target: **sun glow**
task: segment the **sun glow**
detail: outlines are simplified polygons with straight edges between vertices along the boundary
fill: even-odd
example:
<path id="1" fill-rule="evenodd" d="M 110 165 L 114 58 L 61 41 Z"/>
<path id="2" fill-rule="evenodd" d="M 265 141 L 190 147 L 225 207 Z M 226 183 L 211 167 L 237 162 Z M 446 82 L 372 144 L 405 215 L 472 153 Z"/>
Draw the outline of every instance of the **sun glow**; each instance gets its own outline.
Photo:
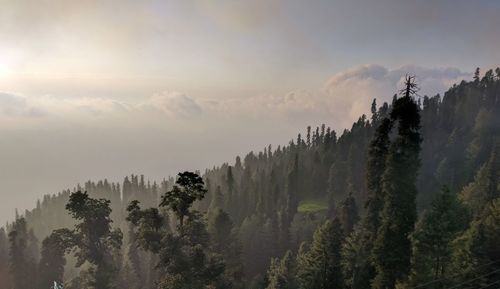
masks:
<path id="1" fill-rule="evenodd" d="M 11 66 L 7 60 L 0 57 L 0 78 L 6 78 L 10 76 L 12 71 Z"/>

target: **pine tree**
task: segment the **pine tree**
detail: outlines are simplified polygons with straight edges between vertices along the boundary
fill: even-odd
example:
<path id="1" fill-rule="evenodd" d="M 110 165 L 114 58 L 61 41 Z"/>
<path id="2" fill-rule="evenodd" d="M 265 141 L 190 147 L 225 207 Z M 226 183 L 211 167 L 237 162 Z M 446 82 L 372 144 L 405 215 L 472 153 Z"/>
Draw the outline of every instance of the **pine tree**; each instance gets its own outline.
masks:
<path id="1" fill-rule="evenodd" d="M 299 288 L 304 289 L 330 289 L 343 288 L 344 284 L 341 261 L 341 253 L 344 237 L 341 225 L 337 218 L 332 221 L 328 221 L 318 228 L 314 234 L 313 241 L 309 250 L 298 264 L 298 276 Z"/>
<path id="2" fill-rule="evenodd" d="M 376 274 L 372 251 L 375 243 L 380 225 L 382 221 L 381 216 L 384 204 L 383 175 L 386 168 L 386 163 L 390 145 L 390 135 L 393 125 L 393 121 L 385 116 L 382 120 L 378 119 L 379 124 L 376 130 L 368 149 L 367 174 L 368 199 L 365 205 L 366 213 L 361 225 L 352 237 L 348 238 L 345 248 L 346 254 L 345 270 L 348 272 L 347 281 L 353 289 L 358 289 L 367 288 Z M 374 99 L 373 105 L 376 104 Z M 384 114 L 380 113 L 379 117 Z"/>
<path id="3" fill-rule="evenodd" d="M 0 288 L 11 288 L 11 283 L 9 271 L 9 252 L 8 245 L 9 247 L 7 236 L 4 228 L 0 228 Z"/>
<path id="4" fill-rule="evenodd" d="M 346 286 L 347 288 L 356 289 L 363 289 L 371 287 L 371 282 L 374 276 L 375 270 L 372 263 L 371 258 L 372 251 L 371 250 L 372 246 L 368 246 L 367 236 L 369 236 L 369 234 L 363 226 L 360 226 L 347 237 L 342 250 L 342 265 Z"/>
<path id="5" fill-rule="evenodd" d="M 372 124 L 376 123 L 378 119 L 377 110 L 377 103 L 375 98 L 374 98 L 371 105 L 372 120 Z"/>
<path id="6" fill-rule="evenodd" d="M 476 84 L 478 84 L 480 80 L 480 69 L 481 68 L 477 67 L 474 73 L 473 79 Z"/>
<path id="7" fill-rule="evenodd" d="M 9 240 L 10 246 L 9 255 L 10 271 L 12 278 L 13 289 L 31 289 L 33 285 L 31 281 L 37 281 L 26 277 L 36 272 L 34 264 L 31 264 L 27 258 L 27 243 L 28 235 L 26 222 L 24 218 L 18 217 L 13 225 L 12 229 L 9 233 Z"/>
<path id="8" fill-rule="evenodd" d="M 306 143 L 309 148 L 311 145 L 311 126 L 308 126 L 307 128 Z"/>
<path id="9" fill-rule="evenodd" d="M 370 235 L 369 242 L 372 243 L 375 241 L 377 232 L 379 228 L 381 220 L 381 214 L 384 203 L 384 195 L 382 177 L 386 168 L 386 163 L 390 145 L 390 140 L 389 135 L 392 129 L 393 123 L 389 118 L 384 118 L 377 128 L 374 136 L 369 148 L 367 168 L 367 181 L 369 193 L 368 200 L 366 206 L 366 216 L 364 220 L 364 225 Z"/>
<path id="10" fill-rule="evenodd" d="M 268 284 L 265 289 L 297 289 L 296 272 L 296 266 L 295 262 L 294 257 L 291 251 L 287 251 L 281 260 L 277 258 L 272 258 L 271 265 L 267 273 L 267 280 Z"/>
<path id="11" fill-rule="evenodd" d="M 449 273 L 452 251 L 451 243 L 467 226 L 469 221 L 468 212 L 464 205 L 459 201 L 455 195 L 451 194 L 448 188 L 443 187 L 442 192 L 436 196 L 429 210 L 425 212 L 422 218 L 417 225 L 415 231 L 412 235 L 413 250 L 412 263 L 412 270 L 410 278 L 410 286 L 416 286 L 433 280 L 445 278 Z M 446 284 L 435 282 L 432 288 L 439 288 Z"/>
<path id="12" fill-rule="evenodd" d="M 347 236 L 353 231 L 355 226 L 359 220 L 359 216 L 355 198 L 353 196 L 350 192 L 348 196 L 340 205 L 340 213 L 339 218 L 344 232 Z"/>
<path id="13" fill-rule="evenodd" d="M 235 193 L 235 182 L 233 174 L 232 166 L 228 166 L 226 175 L 226 179 L 227 195 L 226 202 L 224 207 L 227 208 L 228 212 L 230 212 L 233 217 L 235 214 L 235 210 L 234 199 L 236 198 Z"/>
<path id="14" fill-rule="evenodd" d="M 226 266 L 226 270 L 225 272 L 227 279 L 231 281 L 233 288 L 244 288 L 243 279 L 243 269 L 241 261 L 241 245 L 234 232 L 234 225 L 228 214 L 221 209 L 219 209 L 211 215 L 208 225 L 208 230 L 211 240 L 211 244 L 213 251 L 221 256 Z"/>
<path id="15" fill-rule="evenodd" d="M 485 208 L 480 218 L 473 221 L 468 229 L 453 242 L 453 273 L 450 282 L 454 284 L 467 280 L 475 279 L 467 284 L 470 288 L 479 288 L 487 284 L 498 281 L 500 268 L 498 261 L 500 258 L 500 248 L 498 245 L 500 242 L 500 198 L 489 203 Z"/>
<path id="16" fill-rule="evenodd" d="M 416 183 L 420 162 L 419 156 L 421 140 L 419 131 L 420 127 L 420 120 L 419 109 L 412 96 L 417 89 L 412 77 L 407 77 L 406 87 L 403 91 L 404 96 L 395 100 L 391 114 L 391 120 L 395 122 L 397 129 L 397 134 L 389 149 L 386 167 L 383 177 L 384 205 L 381 221 L 374 247 L 374 260 L 377 273 L 373 285 L 375 289 L 394 289 L 397 282 L 402 282 L 409 272 L 411 255 L 411 243 L 409 237 L 413 229 L 417 217 L 416 206 L 416 198 L 417 192 Z"/>
<path id="17" fill-rule="evenodd" d="M 473 181 L 464 188 L 460 195 L 461 197 L 471 208 L 475 218 L 478 218 L 481 214 L 484 208 L 493 200 L 500 197 L 500 188 L 497 186 L 500 182 L 500 156 L 499 158 L 495 149 L 491 154 L 489 159 L 478 171 Z"/>

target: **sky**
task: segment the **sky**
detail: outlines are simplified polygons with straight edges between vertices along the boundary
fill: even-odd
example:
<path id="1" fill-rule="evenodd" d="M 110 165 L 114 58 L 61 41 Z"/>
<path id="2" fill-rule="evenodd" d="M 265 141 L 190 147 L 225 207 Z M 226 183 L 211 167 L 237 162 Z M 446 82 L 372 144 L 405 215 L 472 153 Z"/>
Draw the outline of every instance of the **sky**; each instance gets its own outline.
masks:
<path id="1" fill-rule="evenodd" d="M 500 65 L 500 2 L 493 0 L 464 1 L 390 0 L 369 1 L 351 0 L 265 0 L 240 1 L 236 0 L 128 1 L 0 0 L 0 173 L 0 224 L 13 218 L 14 208 L 31 209 L 42 195 L 57 192 L 88 180 L 106 179 L 121 182 L 126 174 L 142 174 L 154 181 L 184 170 L 202 170 L 227 162 L 232 163 L 235 157 L 273 145 L 285 144 L 308 126 L 328 125 L 340 132 L 369 109 L 373 97 L 380 103 L 389 100 L 398 89 L 405 74 L 416 74 L 423 96 L 443 93 L 449 86 L 464 79 L 468 80 L 476 67 L 491 68 Z"/>

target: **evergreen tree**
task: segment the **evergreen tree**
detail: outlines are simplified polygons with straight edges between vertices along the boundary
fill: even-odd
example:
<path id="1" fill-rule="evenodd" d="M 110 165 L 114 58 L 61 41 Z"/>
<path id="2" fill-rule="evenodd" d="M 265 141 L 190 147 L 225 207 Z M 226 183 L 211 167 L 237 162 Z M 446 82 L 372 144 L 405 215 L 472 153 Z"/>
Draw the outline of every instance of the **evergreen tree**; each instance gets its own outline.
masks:
<path id="1" fill-rule="evenodd" d="M 339 217 L 344 233 L 348 236 L 354 229 L 354 227 L 357 223 L 359 219 L 358 211 L 357 207 L 356 202 L 351 192 L 346 199 L 340 204 L 340 213 Z"/>
<path id="2" fill-rule="evenodd" d="M 308 126 L 307 129 L 306 142 L 308 147 L 311 146 L 311 126 Z"/>
<path id="3" fill-rule="evenodd" d="M 42 241 L 41 257 L 38 270 L 39 276 L 38 280 L 40 289 L 51 288 L 55 281 L 59 284 L 63 284 L 64 267 L 66 264 L 65 254 L 66 250 L 66 245 L 63 237 L 60 233 L 56 231 Z"/>
<path id="4" fill-rule="evenodd" d="M 386 167 L 383 177 L 384 205 L 381 222 L 374 247 L 374 258 L 377 274 L 372 285 L 377 289 L 394 289 L 397 282 L 402 282 L 410 271 L 411 245 L 409 236 L 413 230 L 417 215 L 416 208 L 416 198 L 417 192 L 416 183 L 420 162 L 419 156 L 421 140 L 419 131 L 420 127 L 420 120 L 419 109 L 412 96 L 416 88 L 412 77 L 407 77 L 406 87 L 403 91 L 404 96 L 395 100 L 391 113 L 391 117 L 397 128 L 397 134 L 389 149 Z"/>
<path id="5" fill-rule="evenodd" d="M 363 220 L 362 225 L 354 234 L 347 239 L 344 249 L 346 258 L 344 266 L 346 273 L 346 281 L 351 288 L 360 289 L 369 287 L 376 274 L 372 252 L 374 244 L 377 238 L 378 231 L 381 223 L 381 215 L 384 204 L 383 175 L 386 168 L 386 163 L 390 145 L 390 133 L 393 126 L 393 121 L 387 117 L 380 120 L 378 118 L 379 123 L 368 149 L 367 174 L 368 199 L 366 203 L 366 214 Z M 376 118 L 380 117 L 384 113 L 379 113 Z M 377 120 L 373 119 L 374 124 Z M 374 99 L 373 105 L 375 105 Z"/>
<path id="6" fill-rule="evenodd" d="M 475 83 L 479 83 L 480 79 L 480 69 L 478 66 L 475 70 L 473 78 L 474 82 Z"/>
<path id="7" fill-rule="evenodd" d="M 36 269 L 34 264 L 30 263 L 27 257 L 27 243 L 28 235 L 26 222 L 24 218 L 20 218 L 18 217 L 13 225 L 12 229 L 9 233 L 9 240 L 10 246 L 9 255 L 10 271 L 12 278 L 12 289 L 31 289 L 34 281 L 36 285 L 36 278 L 35 280 L 26 277 L 29 276 L 33 276 L 34 272 L 36 277 Z"/>
<path id="8" fill-rule="evenodd" d="M 500 182 L 500 159 L 497 155 L 497 151 L 495 149 L 491 154 L 489 160 L 480 168 L 475 177 L 473 182 L 472 182 L 464 188 L 460 195 L 464 202 L 470 206 L 475 217 L 478 218 L 481 214 L 484 208 L 493 200 L 500 197 L 500 189 L 498 185 Z"/>
<path id="9" fill-rule="evenodd" d="M 412 270 L 410 278 L 410 285 L 415 286 L 428 282 L 432 280 L 441 279 L 449 275 L 452 251 L 451 243 L 467 226 L 469 221 L 468 212 L 464 205 L 460 203 L 456 196 L 450 193 L 449 189 L 444 187 L 441 192 L 433 201 L 429 210 L 425 212 L 422 218 L 418 223 L 412 237 L 413 247 L 412 266 Z M 435 282 L 429 288 L 441 288 L 444 284 L 441 282 Z"/>
<path id="10" fill-rule="evenodd" d="M 3 288 L 11 288 L 11 283 L 9 271 L 9 248 L 8 250 L 9 245 L 6 233 L 4 228 L 0 228 L 0 287 Z"/>
<path id="11" fill-rule="evenodd" d="M 234 225 L 228 214 L 221 209 L 217 209 L 215 213 L 211 215 L 208 225 L 208 231 L 210 235 L 212 251 L 221 256 L 226 266 L 226 273 L 227 279 L 231 281 L 233 288 L 244 288 L 243 281 L 243 270 L 241 260 L 241 246 L 236 236 L 235 237 Z"/>
<path id="12" fill-rule="evenodd" d="M 267 273 L 267 280 L 268 284 L 265 289 L 294 289 L 298 288 L 295 273 L 296 275 L 296 266 L 295 262 L 294 257 L 291 251 L 287 251 L 281 260 L 277 258 L 272 258 L 271 265 Z"/>
<path id="13" fill-rule="evenodd" d="M 367 236 L 369 236 L 369 234 L 363 226 L 357 228 L 347 237 L 342 250 L 342 262 L 343 274 L 345 279 L 346 287 L 353 289 L 359 289 L 370 288 L 372 280 L 374 276 L 375 270 L 371 262 L 371 246 L 368 246 Z"/>
<path id="14" fill-rule="evenodd" d="M 299 288 L 304 289 L 330 289 L 343 288 L 344 284 L 341 261 L 341 252 L 344 239 L 342 227 L 337 218 L 332 221 L 328 221 L 316 230 L 314 234 L 313 241 L 309 250 L 298 264 L 298 276 Z"/>
<path id="15" fill-rule="evenodd" d="M 382 178 L 386 168 L 387 155 L 389 151 L 390 143 L 389 135 L 392 129 L 393 123 L 389 118 L 384 118 L 377 128 L 374 137 L 370 144 L 368 157 L 367 170 L 367 181 L 369 193 L 368 200 L 366 206 L 366 216 L 364 220 L 364 225 L 370 235 L 369 239 L 369 243 L 373 243 L 375 241 L 377 232 L 379 228 L 381 220 L 381 214 L 384 204 L 384 195 Z"/>
<path id="16" fill-rule="evenodd" d="M 493 282 L 497 282 L 500 275 L 500 265 L 498 261 L 500 258 L 500 248 L 498 245 L 500 242 L 500 198 L 489 203 L 485 208 L 480 218 L 474 220 L 468 230 L 466 231 L 453 242 L 453 274 L 451 274 L 450 283 L 455 284 L 459 282 L 467 282 L 468 288 L 480 288 Z"/>

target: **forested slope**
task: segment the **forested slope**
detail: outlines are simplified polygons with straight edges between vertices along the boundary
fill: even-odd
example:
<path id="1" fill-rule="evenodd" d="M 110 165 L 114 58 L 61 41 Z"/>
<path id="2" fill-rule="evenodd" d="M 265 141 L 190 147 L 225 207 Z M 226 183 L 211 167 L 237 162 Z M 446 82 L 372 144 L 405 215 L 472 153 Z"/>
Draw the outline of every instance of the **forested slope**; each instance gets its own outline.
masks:
<path id="1" fill-rule="evenodd" d="M 210 223 L 221 209 L 228 213 L 235 238 L 236 251 L 241 251 L 243 276 L 240 280 L 247 280 L 250 287 L 268 286 L 272 282 L 273 270 L 279 270 L 293 254 L 307 249 L 298 247 L 304 242 L 319 242 L 321 230 L 313 240 L 313 232 L 326 220 L 336 219 L 322 226 L 324 235 L 339 227 L 347 234 L 354 232 L 349 240 L 356 244 L 355 224 L 367 214 L 365 205 L 370 196 L 368 172 L 369 148 L 376 131 L 390 115 L 397 98 L 395 95 L 393 103 L 378 105 L 372 102 L 372 115 L 360 117 L 350 128 L 338 133 L 324 125 L 316 128 L 308 128 L 287 144 L 276 148 L 268 147 L 257 153 L 251 152 L 233 162 L 209 169 L 201 173 L 207 189 L 206 197 L 194 203 L 194 208 L 207 214 Z M 500 68 L 495 71 L 487 71 L 481 79 L 478 72 L 472 81 L 465 81 L 450 88 L 443 96 L 423 97 L 415 96 L 420 116 L 421 152 L 417 183 L 417 203 L 419 212 L 432 210 L 443 186 L 447 187 L 451 196 L 459 196 L 474 216 L 471 224 L 455 229 L 466 233 L 457 242 L 466 242 L 484 222 L 478 217 L 486 214 L 481 209 L 499 196 L 498 188 L 500 175 L 498 163 L 500 128 Z M 127 220 L 127 207 L 132 200 L 139 200 L 142 208 L 156 207 L 160 203 L 161 195 L 172 188 L 176 180 L 171 177 L 158 183 L 148 181 L 142 176 L 133 175 L 125 178 L 122 184 L 114 184 L 107 181 L 89 182 L 58 194 L 44 196 L 35 209 L 24 213 L 27 248 L 25 258 L 34 264 L 40 260 L 41 241 L 55 229 L 72 227 L 76 222 L 65 209 L 72 191 L 87 191 L 90 197 L 110 199 L 112 226 L 119 227 L 124 234 L 120 260 L 121 264 L 137 264 L 121 271 L 134 273 L 150 289 L 155 280 L 155 256 L 145 250 L 135 248 L 133 230 Z M 9 253 L 8 233 L 20 225 L 16 221 L 0 231 L 0 287 L 10 283 L 15 276 L 8 275 Z M 78 273 L 72 269 L 75 261 L 69 258 L 65 278 L 72 278 Z M 408 282 L 417 284 L 428 277 L 415 273 Z M 282 261 L 276 259 L 267 275 L 272 257 L 284 257 Z M 417 226 L 417 232 L 427 221 L 425 215 Z M 348 286 L 355 288 L 353 281 L 346 277 Z M 491 212 L 490 218 L 500 218 Z M 498 206 L 490 209 L 498 211 Z"/>

